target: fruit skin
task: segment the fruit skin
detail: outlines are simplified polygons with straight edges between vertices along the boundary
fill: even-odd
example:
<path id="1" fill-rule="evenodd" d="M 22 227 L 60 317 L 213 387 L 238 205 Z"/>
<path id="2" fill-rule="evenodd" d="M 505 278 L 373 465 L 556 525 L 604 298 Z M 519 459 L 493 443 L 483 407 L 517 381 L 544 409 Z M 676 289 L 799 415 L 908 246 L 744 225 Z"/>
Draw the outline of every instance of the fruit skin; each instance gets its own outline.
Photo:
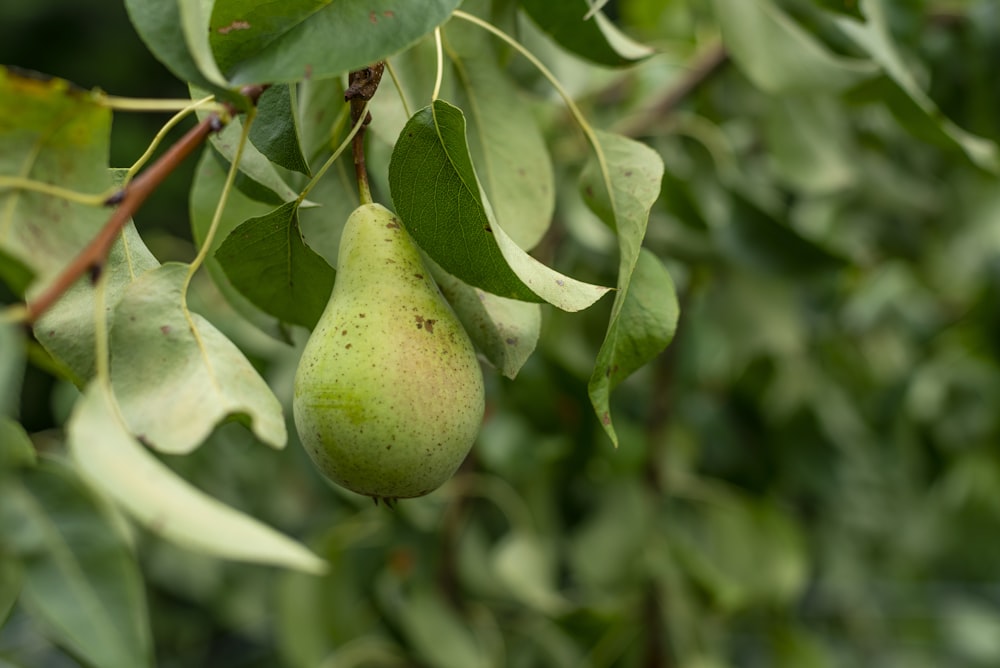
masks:
<path id="1" fill-rule="evenodd" d="M 338 273 L 330 300 L 305 347 L 295 376 L 293 410 L 297 431 L 307 452 L 323 474 L 341 486 L 376 499 L 411 498 L 429 493 L 451 477 L 467 455 L 479 431 L 484 411 L 484 391 L 481 369 L 468 336 L 436 286 L 417 249 L 395 215 L 380 204 L 363 204 L 351 214 L 343 230 L 338 259 Z"/>

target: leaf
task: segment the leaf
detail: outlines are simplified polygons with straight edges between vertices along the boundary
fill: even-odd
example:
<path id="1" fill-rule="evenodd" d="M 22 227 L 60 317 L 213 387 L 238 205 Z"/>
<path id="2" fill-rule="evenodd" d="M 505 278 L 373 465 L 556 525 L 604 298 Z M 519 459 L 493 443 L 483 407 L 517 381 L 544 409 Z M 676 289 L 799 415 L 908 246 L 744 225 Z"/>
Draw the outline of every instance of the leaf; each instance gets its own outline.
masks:
<path id="1" fill-rule="evenodd" d="M 21 401 L 21 385 L 25 368 L 24 337 L 13 323 L 0 322 L 0 424 L 5 416 L 14 416 L 18 414 Z"/>
<path id="2" fill-rule="evenodd" d="M 427 0 L 417 3 L 406 0 L 382 0 L 375 5 L 363 0 L 340 0 L 333 2 L 318 0 L 289 0 L 279 3 L 262 0 L 216 0 L 212 14 L 209 37 L 219 65 L 237 84 L 292 82 L 312 77 L 317 78 L 336 76 L 368 65 L 403 50 L 444 22 L 459 4 L 459 0 Z"/>
<path id="3" fill-rule="evenodd" d="M 222 558 L 277 565 L 319 574 L 325 571 L 325 563 L 301 545 L 252 518 L 212 498 L 189 485 L 156 459 L 129 435 L 117 412 L 109 389 L 98 383 L 92 383 L 77 404 L 68 424 L 68 438 L 71 455 L 83 473 L 151 531 L 187 548 Z"/>
<path id="4" fill-rule="evenodd" d="M 0 473 L 5 469 L 16 468 L 33 465 L 37 459 L 34 447 L 28 435 L 19 423 L 6 416 L 0 416 Z"/>
<path id="5" fill-rule="evenodd" d="M 1 555 L 0 560 L 0 629 L 2 629 L 19 597 L 22 584 L 22 569 L 19 560 L 9 555 Z"/>
<path id="6" fill-rule="evenodd" d="M 125 0 L 125 6 L 132 24 L 152 54 L 180 80 L 213 92 L 225 99 L 244 104 L 242 97 L 226 89 L 225 82 L 211 56 L 204 41 L 206 18 L 201 15 L 202 8 L 208 4 L 199 0 Z"/>
<path id="7" fill-rule="evenodd" d="M 806 192 L 819 194 L 835 192 L 854 185 L 858 161 L 851 154 L 851 138 L 847 120 L 843 117 L 842 109 L 831 97 L 815 95 L 806 97 L 779 96 L 772 100 L 768 117 L 766 138 L 771 159 L 778 177 Z"/>
<path id="8" fill-rule="evenodd" d="M 411 116 L 395 145 L 389 167 L 389 180 L 393 202 L 405 226 L 421 248 L 444 269 L 466 283 L 503 297 L 528 301 L 546 301 L 564 310 L 577 311 L 588 307 L 607 292 L 607 288 L 584 283 L 562 275 L 537 261 L 518 247 L 498 224 L 473 168 L 466 141 L 464 116 L 460 110 L 444 101 L 438 100 Z"/>
<path id="9" fill-rule="evenodd" d="M 870 61 L 845 57 L 834 54 L 796 23 L 770 0 L 714 0 L 714 7 L 726 47 L 740 68 L 757 87 L 769 93 L 811 92 L 828 94 L 842 91 L 878 74 L 878 67 Z"/>
<path id="10" fill-rule="evenodd" d="M 469 111 L 468 124 L 469 144 L 474 164 L 479 165 L 483 188 L 494 209 L 499 224 L 520 248 L 530 249 L 536 245 L 549 227 L 555 204 L 555 189 L 552 165 L 545 142 L 531 109 L 497 64 L 492 51 L 483 47 L 480 28 L 453 22 L 446 31 L 447 43 L 461 85 L 460 89 L 465 99 L 459 106 Z"/>
<path id="11" fill-rule="evenodd" d="M 561 2 L 548 2 L 544 0 L 520 0 L 520 4 L 535 23 L 555 41 L 573 54 L 597 64 L 609 66 L 625 66 L 653 55 L 653 50 L 632 40 L 621 32 L 604 14 L 584 0 L 565 0 Z"/>
<path id="12" fill-rule="evenodd" d="M 588 387 L 592 405 L 609 438 L 617 445 L 617 438 L 610 413 L 609 396 L 612 388 L 662 350 L 672 338 L 677 316 L 676 298 L 670 277 L 655 258 L 647 258 L 642 265 L 638 294 L 630 296 L 631 282 L 639 260 L 650 209 L 658 197 L 664 170 L 663 163 L 658 154 L 647 146 L 622 136 L 595 131 L 597 159 L 588 164 L 581 178 L 585 199 L 592 210 L 617 232 L 619 247 L 619 264 L 617 289 L 609 323 Z M 655 295 L 662 292 L 662 301 L 656 303 Z"/>
<path id="13" fill-rule="evenodd" d="M 442 668 L 484 668 L 490 665 L 487 655 L 468 627 L 467 622 L 461 619 L 430 589 L 420 588 L 411 595 L 400 611 L 400 625 L 404 634 L 420 657 L 428 664 Z"/>
<path id="14" fill-rule="evenodd" d="M 505 377 L 513 379 L 535 349 L 541 331 L 541 307 L 537 304 L 503 298 L 466 284 L 435 266 L 434 277 L 441 291 L 454 309 L 460 321 L 475 345 Z"/>
<path id="15" fill-rule="evenodd" d="M 335 272 L 325 260 L 304 243 L 299 228 L 297 203 L 291 202 L 261 217 L 251 218 L 230 233 L 216 253 L 216 257 L 234 287 L 262 310 L 286 322 L 312 329 L 325 309 L 334 282 Z"/>
<path id="16" fill-rule="evenodd" d="M 845 33 L 853 39 L 858 46 L 867 51 L 904 95 L 904 99 L 895 91 L 889 91 L 884 96 L 888 104 L 901 116 L 915 123 L 920 131 L 927 133 L 938 142 L 955 146 L 962 150 L 972 162 L 981 168 L 995 173 L 1000 171 L 1000 152 L 996 143 L 969 133 L 944 116 L 932 99 L 919 85 L 917 79 L 894 44 L 889 25 L 888 10 L 881 0 L 863 0 L 861 7 L 868 21 L 862 23 L 843 16 L 836 22 Z"/>
<path id="17" fill-rule="evenodd" d="M 53 641 L 67 647 L 92 665 L 127 668 L 152 665 L 152 647 L 143 586 L 138 566 L 125 538 L 108 515 L 100 500 L 77 478 L 68 466 L 52 459 L 41 459 L 37 467 L 20 471 L 17 476 L 6 476 L 0 490 L 0 534 L 6 549 L 20 556 L 23 572 L 20 601 Z"/>
<path id="18" fill-rule="evenodd" d="M 189 452 L 198 446 L 222 420 L 233 417 L 248 425 L 260 441 L 277 448 L 284 447 L 287 436 L 280 404 L 265 382 L 239 349 L 203 317 L 187 310 L 184 294 L 188 265 L 170 263 L 145 274 L 129 287 L 114 312 L 111 334 L 111 381 L 124 421 L 132 433 L 162 452 L 180 454 Z"/>
<path id="19" fill-rule="evenodd" d="M 288 337 L 279 321 L 261 311 L 232 286 L 215 256 L 217 250 L 228 234 L 244 221 L 252 217 L 264 215 L 271 210 L 270 206 L 251 199 L 237 190 L 232 190 L 229 194 L 208 254 L 205 260 L 205 265 L 223 297 L 242 317 L 263 331 L 278 339 L 287 341 Z M 189 204 L 192 233 L 195 242 L 199 248 L 203 246 L 214 217 L 217 206 L 226 181 L 226 173 L 222 167 L 222 162 L 213 150 L 209 149 L 203 152 L 196 168 L 189 196 Z"/>
<path id="20" fill-rule="evenodd" d="M 517 600 L 532 608 L 547 614 L 556 614 L 567 608 L 567 603 L 557 592 L 554 585 L 556 565 L 544 541 L 534 534 L 522 531 L 510 533 L 501 540 L 495 549 L 493 556 L 493 565 L 496 575 L 504 589 Z"/>
<path id="21" fill-rule="evenodd" d="M 260 152 L 272 162 L 282 167 L 308 175 L 310 171 L 300 148 L 298 121 L 295 105 L 294 89 L 287 85 L 270 86 L 260 97 L 257 106 L 257 115 L 249 133 L 249 139 Z"/>

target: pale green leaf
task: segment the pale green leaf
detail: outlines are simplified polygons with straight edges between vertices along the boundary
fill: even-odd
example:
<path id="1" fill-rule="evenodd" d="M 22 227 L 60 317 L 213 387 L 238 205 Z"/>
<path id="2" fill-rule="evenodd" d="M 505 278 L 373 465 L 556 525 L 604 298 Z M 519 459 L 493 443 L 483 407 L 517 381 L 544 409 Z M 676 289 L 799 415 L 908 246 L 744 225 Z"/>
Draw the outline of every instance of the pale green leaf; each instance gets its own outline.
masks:
<path id="1" fill-rule="evenodd" d="M 20 594 L 22 583 L 22 570 L 19 560 L 11 556 L 5 555 L 0 557 L 0 628 L 2 628 L 17 600 Z"/>
<path id="2" fill-rule="evenodd" d="M 807 32 L 770 0 L 714 0 L 714 6 L 725 44 L 737 64 L 756 86 L 769 93 L 810 92 L 833 93 L 844 90 L 878 74 L 879 68 L 871 61 L 836 55 Z"/>
<path id="3" fill-rule="evenodd" d="M 186 453 L 197 447 L 220 422 L 233 417 L 247 424 L 262 442 L 278 448 L 285 446 L 287 435 L 280 404 L 266 383 L 239 349 L 203 317 L 187 310 L 183 294 L 189 265 L 170 263 L 145 274 L 129 286 L 114 312 L 111 336 L 111 379 L 123 418 L 131 433 L 164 453 Z"/>
<path id="4" fill-rule="evenodd" d="M 23 573 L 20 601 L 54 642 L 67 647 L 93 665 L 126 668 L 152 665 L 151 641 L 141 576 L 133 554 L 100 501 L 66 465 L 50 459 L 42 459 L 38 466 L 5 478 L 0 494 L 0 544 L 20 557 Z"/>
<path id="5" fill-rule="evenodd" d="M 631 294 L 633 275 L 637 268 L 650 210 L 659 195 L 664 168 L 659 155 L 647 146 L 622 136 L 596 131 L 595 135 L 597 156 L 586 168 L 582 178 L 584 196 L 589 206 L 616 232 L 619 246 L 619 264 L 617 289 L 609 323 L 588 387 L 592 405 L 610 439 L 618 444 L 610 412 L 609 397 L 611 389 L 627 376 L 658 354 L 671 341 L 677 318 L 677 305 L 672 281 L 658 260 L 651 256 L 644 260 L 639 270 L 636 295 Z"/>
<path id="6" fill-rule="evenodd" d="M 445 270 L 467 283 L 502 297 L 531 301 L 546 301 L 565 311 L 579 311 L 591 305 L 607 292 L 608 288 L 587 284 L 563 275 L 540 263 L 517 246 L 499 224 L 481 187 L 470 157 L 466 139 L 464 117 L 460 109 L 438 99 L 432 105 L 417 112 L 406 125 L 395 146 L 389 168 L 389 178 L 393 201 L 404 225 L 422 249 Z"/>
<path id="7" fill-rule="evenodd" d="M 969 133 L 944 116 L 932 99 L 919 85 L 915 76 L 894 43 L 889 24 L 889 9 L 882 0 L 863 0 L 861 6 L 867 20 L 864 24 L 848 17 L 838 18 L 838 25 L 883 68 L 888 76 L 920 111 L 924 118 L 924 126 L 928 125 L 946 141 L 959 147 L 973 163 L 984 169 L 994 172 L 1000 171 L 1000 150 L 995 142 Z"/>
<path id="8" fill-rule="evenodd" d="M 475 345 L 504 376 L 513 379 L 535 349 L 541 331 L 541 306 L 537 304 L 504 298 L 470 286 L 434 266 L 434 276 L 441 291 L 454 309 L 460 321 Z"/>
<path id="9" fill-rule="evenodd" d="M 237 83 L 274 83 L 335 76 L 363 67 L 403 50 L 444 22 L 459 4 L 459 0 L 426 0 L 416 3 L 406 0 L 383 0 L 376 5 L 360 0 L 288 0 L 279 4 L 263 0 L 216 0 L 212 14 L 210 40 L 220 67 Z"/>
<path id="10" fill-rule="evenodd" d="M 442 668 L 486 668 L 490 663 L 487 656 L 466 623 L 430 589 L 422 588 L 413 592 L 400 611 L 400 624 L 403 632 L 416 651 L 428 664 Z"/>
<path id="11" fill-rule="evenodd" d="M 815 95 L 811 96 L 785 96 L 772 98 L 767 119 L 766 136 L 768 151 L 778 177 L 804 191 L 819 194 L 836 192 L 854 184 L 857 172 L 857 157 L 851 153 L 852 146 L 848 121 L 844 116 L 842 107 L 831 97 Z"/>
<path id="12" fill-rule="evenodd" d="M 82 472 L 148 529 L 184 547 L 222 558 L 277 565 L 320 574 L 326 569 L 325 563 L 300 544 L 252 518 L 218 501 L 189 485 L 160 462 L 145 448 L 131 437 L 119 416 L 109 391 L 100 384 L 92 384 L 78 403 L 68 425 L 69 445 L 72 457 Z"/>
<path id="13" fill-rule="evenodd" d="M 334 283 L 335 273 L 330 265 L 303 241 L 299 228 L 297 203 L 291 202 L 261 217 L 251 218 L 231 232 L 217 251 L 216 257 L 233 286 L 259 308 L 285 322 L 312 329 L 325 308 Z"/>
<path id="14" fill-rule="evenodd" d="M 501 539 L 493 554 L 493 566 L 497 577 L 507 592 L 516 599 L 533 608 L 548 614 L 554 614 L 564 609 L 568 604 L 557 592 L 555 588 L 556 564 L 549 545 L 535 534 L 521 531 L 511 533 Z"/>
<path id="15" fill-rule="evenodd" d="M 532 249 L 549 228 L 555 204 L 555 191 L 552 164 L 543 137 L 530 107 L 497 64 L 493 52 L 483 48 L 481 29 L 463 22 L 451 22 L 446 32 L 447 44 L 460 84 L 459 90 L 464 98 L 459 105 L 468 115 L 469 147 L 486 195 L 492 205 L 499 224 L 521 249 Z"/>

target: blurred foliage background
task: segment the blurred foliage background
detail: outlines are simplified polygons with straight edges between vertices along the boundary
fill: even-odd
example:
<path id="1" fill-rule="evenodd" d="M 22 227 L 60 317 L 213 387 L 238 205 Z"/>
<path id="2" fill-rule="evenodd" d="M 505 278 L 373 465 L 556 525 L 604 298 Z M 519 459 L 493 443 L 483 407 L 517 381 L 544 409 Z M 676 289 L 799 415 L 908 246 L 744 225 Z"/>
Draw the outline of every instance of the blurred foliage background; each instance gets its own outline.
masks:
<path id="1" fill-rule="evenodd" d="M 188 553 L 146 535 L 139 542 L 159 665 L 170 667 L 343 666 L 676 666 L 683 667 L 1000 666 L 1000 367 L 1000 183 L 898 96 L 887 77 L 838 91 L 823 81 L 793 92 L 768 90 L 743 58 L 727 59 L 719 44 L 718 1 L 620 0 L 607 8 L 626 32 L 661 51 L 638 68 L 594 71 L 545 41 L 527 22 L 519 24 L 520 37 L 557 71 L 597 126 L 625 132 L 656 147 L 668 165 L 662 197 L 652 212 L 646 245 L 666 263 L 680 291 L 682 311 L 677 337 L 667 351 L 625 383 L 613 397 L 622 446 L 615 452 L 592 415 L 585 388 L 611 305 L 574 315 L 547 310 L 540 347 L 515 381 L 488 374 L 488 418 L 471 457 L 448 487 L 390 511 L 324 485 L 294 441 L 282 453 L 255 446 L 242 426 L 222 426 L 203 448 L 170 464 L 204 490 L 308 542 L 334 566 L 326 578 L 221 562 Z M 122 95 L 174 97 L 186 92 L 143 48 L 119 3 L 6 0 L 0 14 L 0 60 Z M 915 80 L 950 122 L 989 141 L 1000 141 L 1000 6 L 991 0 L 883 2 L 893 38 Z M 574 277 L 614 284 L 611 238 L 577 201 L 575 178 L 587 154 L 561 110 L 546 118 L 561 194 L 555 225 L 538 252 Z M 192 161 L 137 216 L 137 225 L 160 260 L 193 256 L 187 211 Z M 206 278 L 203 310 L 254 359 L 287 407 L 298 351 L 261 335 L 221 307 Z M 75 389 L 31 368 L 22 395 L 21 419 L 39 442 L 57 441 Z M 841 57 L 862 57 L 830 17 L 858 15 L 853 2 L 785 0 L 776 5 L 810 38 Z M 0 633 L 0 666 L 73 666 L 74 661 L 43 639 L 16 607 Z M 130 165 L 159 127 L 159 117 L 116 114 L 112 165 Z M 551 93 L 521 62 L 510 62 L 527 92 L 540 97 Z M 696 63 L 715 62 L 683 97 L 671 97 Z"/>

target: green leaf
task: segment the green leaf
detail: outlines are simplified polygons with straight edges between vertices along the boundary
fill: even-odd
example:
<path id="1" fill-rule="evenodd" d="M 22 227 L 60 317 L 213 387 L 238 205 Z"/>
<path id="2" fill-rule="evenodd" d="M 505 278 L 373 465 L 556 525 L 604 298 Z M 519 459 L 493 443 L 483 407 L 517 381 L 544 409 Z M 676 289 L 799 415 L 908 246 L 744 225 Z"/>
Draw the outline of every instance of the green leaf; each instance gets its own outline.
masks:
<path id="1" fill-rule="evenodd" d="M 18 415 L 21 399 L 21 387 L 25 366 L 25 344 L 23 335 L 13 323 L 0 322 L 0 421 L 6 416 L 14 416 Z"/>
<path id="2" fill-rule="evenodd" d="M 851 139 L 848 121 L 843 114 L 843 108 L 829 96 L 792 96 L 775 97 L 771 102 L 767 119 L 766 137 L 772 162 L 779 178 L 808 193 L 823 194 L 842 190 L 854 184 L 857 172 L 857 158 L 851 154 Z"/>
<path id="3" fill-rule="evenodd" d="M 155 57 L 169 69 L 180 80 L 214 92 L 227 99 L 238 101 L 241 97 L 227 90 L 224 86 L 225 82 L 209 52 L 206 40 L 206 17 L 202 15 L 202 9 L 208 4 L 199 0 L 126 0 L 125 5 L 130 20 L 140 37 Z"/>
<path id="4" fill-rule="evenodd" d="M 520 248 L 529 249 L 535 246 L 549 227 L 555 204 L 555 191 L 552 165 L 543 137 L 530 107 L 497 64 L 493 52 L 483 47 L 481 29 L 462 22 L 451 22 L 446 32 L 448 49 L 461 84 L 460 90 L 464 98 L 459 106 L 468 111 L 468 132 L 473 164 L 478 165 L 484 191 L 501 226 Z"/>
<path id="5" fill-rule="evenodd" d="M 2 628 L 19 597 L 22 585 L 23 573 L 19 560 L 11 556 L 3 555 L 0 559 L 0 628 Z"/>
<path id="6" fill-rule="evenodd" d="M 255 306 L 231 285 L 214 254 L 229 233 L 244 221 L 250 218 L 264 215 L 272 209 L 269 205 L 253 200 L 237 190 L 232 190 L 229 195 L 214 236 L 212 246 L 205 260 L 205 265 L 219 290 L 228 303 L 244 318 L 263 331 L 280 340 L 287 340 L 287 333 L 283 332 L 281 323 Z M 214 217 L 226 180 L 226 173 L 223 168 L 223 162 L 212 149 L 207 149 L 202 154 L 197 166 L 189 196 L 189 206 L 193 238 L 200 249 L 203 246 Z"/>
<path id="7" fill-rule="evenodd" d="M 68 466 L 51 459 L 42 459 L 37 467 L 6 477 L 0 491 L 0 533 L 4 547 L 19 556 L 24 569 L 20 601 L 53 641 L 68 648 L 92 665 L 127 668 L 152 665 L 151 641 L 142 580 L 137 564 L 124 536 L 109 516 L 107 507 L 79 480 Z"/>
<path id="8" fill-rule="evenodd" d="M 170 263 L 143 275 L 129 287 L 114 312 L 111 334 L 111 380 L 123 419 L 133 434 L 163 452 L 177 454 L 190 452 L 208 437 L 217 424 L 229 418 L 235 418 L 247 425 L 262 442 L 277 448 L 285 446 L 287 434 L 280 404 L 266 383 L 239 349 L 203 317 L 187 310 L 184 294 L 188 265 Z"/>
<path id="9" fill-rule="evenodd" d="M 738 66 L 756 86 L 769 93 L 809 92 L 832 93 L 842 91 L 878 74 L 878 67 L 870 61 L 835 55 L 786 14 L 770 0 L 714 0 L 714 6 L 725 44 Z"/>
<path id="10" fill-rule="evenodd" d="M 325 571 L 326 564 L 301 545 L 252 518 L 212 498 L 186 483 L 155 458 L 130 435 L 119 417 L 109 390 L 99 382 L 89 385 L 68 423 L 68 438 L 71 455 L 82 472 L 151 531 L 187 548 L 222 558 L 277 565 L 319 574 Z"/>
<path id="11" fill-rule="evenodd" d="M 551 546 L 535 534 L 522 531 L 513 531 L 498 542 L 493 555 L 493 567 L 501 585 L 514 598 L 530 607 L 547 614 L 556 614 L 567 607 L 567 603 L 558 593 L 555 587 L 556 565 Z"/>
<path id="12" fill-rule="evenodd" d="M 308 175 L 309 169 L 300 147 L 298 117 L 295 102 L 294 90 L 289 85 L 277 85 L 269 87 L 260 97 L 257 106 L 257 115 L 249 133 L 249 139 L 260 152 L 272 162 L 282 167 Z"/>
<path id="13" fill-rule="evenodd" d="M 263 216 L 247 220 L 230 234 L 219 248 L 216 257 L 234 287 L 262 310 L 286 322 L 300 325 L 310 329 L 315 325 L 326 306 L 334 282 L 335 272 L 325 260 L 304 243 L 299 228 L 297 203 L 291 202 Z"/>
<path id="14" fill-rule="evenodd" d="M 592 404 L 608 436 L 617 446 L 617 438 L 610 413 L 609 394 L 615 385 L 662 350 L 672 338 L 677 316 L 676 298 L 670 277 L 655 258 L 649 257 L 642 263 L 638 295 L 631 296 L 631 283 L 639 261 L 650 209 L 658 197 L 664 170 L 663 163 L 658 154 L 647 146 L 622 136 L 596 131 L 595 136 L 597 157 L 586 166 L 582 179 L 584 196 L 590 208 L 617 232 L 619 247 L 619 265 L 617 289 L 609 323 L 588 388 Z"/>
<path id="15" fill-rule="evenodd" d="M 400 611 L 400 623 L 403 632 L 418 654 L 427 664 L 447 668 L 485 668 L 490 665 L 488 657 L 471 632 L 467 624 L 430 589 L 420 588 L 410 596 Z"/>
<path id="16" fill-rule="evenodd" d="M 28 435 L 19 423 L 6 416 L 0 416 L 0 471 L 7 469 L 33 465 L 36 460 L 35 449 Z"/>
<path id="17" fill-rule="evenodd" d="M 389 180 L 393 202 L 405 226 L 421 248 L 444 269 L 466 283 L 503 297 L 528 301 L 546 301 L 564 310 L 577 311 L 588 307 L 607 292 L 607 288 L 584 283 L 562 275 L 537 261 L 517 246 L 498 223 L 484 194 L 473 166 L 466 141 L 464 116 L 460 110 L 444 101 L 439 100 L 411 116 L 395 145 L 389 167 Z"/>
<path id="18" fill-rule="evenodd" d="M 653 55 L 653 50 L 632 40 L 624 34 L 602 13 L 585 0 L 564 0 L 560 2 L 549 2 L 545 0 L 520 0 L 520 4 L 536 24 L 559 44 L 573 54 L 597 64 L 609 66 L 625 66 Z"/>
<path id="19" fill-rule="evenodd" d="M 238 84 L 290 82 L 312 77 L 321 78 L 339 75 L 368 65 L 403 50 L 444 22 L 459 4 L 460 0 L 427 0 L 417 3 L 406 0 L 383 0 L 376 5 L 362 0 L 340 0 L 333 2 L 318 0 L 290 0 L 279 3 L 262 0 L 216 0 L 212 14 L 210 40 L 220 67 Z"/>
<path id="20" fill-rule="evenodd" d="M 845 17 L 838 20 L 838 26 L 879 64 L 894 84 L 898 87 L 898 91 L 888 91 L 884 96 L 888 104 L 901 116 L 916 123 L 918 132 L 929 134 L 932 139 L 944 144 L 955 146 L 964 152 L 972 162 L 983 169 L 996 173 L 1000 171 L 1000 151 L 996 143 L 969 133 L 944 116 L 932 99 L 920 86 L 916 77 L 897 48 L 892 37 L 889 25 L 888 9 L 882 0 L 863 0 L 861 6 L 867 20 L 864 24 Z"/>
<path id="21" fill-rule="evenodd" d="M 513 379 L 535 349 L 541 331 L 541 307 L 537 304 L 503 298 L 468 285 L 434 266 L 434 276 L 442 293 L 448 300 L 475 345 L 505 377 Z"/>
<path id="22" fill-rule="evenodd" d="M 786 276 L 806 276 L 839 269 L 845 265 L 846 261 L 805 238 L 745 197 L 734 192 L 728 223 L 712 230 L 722 251 L 739 264 L 756 269 Z"/>

